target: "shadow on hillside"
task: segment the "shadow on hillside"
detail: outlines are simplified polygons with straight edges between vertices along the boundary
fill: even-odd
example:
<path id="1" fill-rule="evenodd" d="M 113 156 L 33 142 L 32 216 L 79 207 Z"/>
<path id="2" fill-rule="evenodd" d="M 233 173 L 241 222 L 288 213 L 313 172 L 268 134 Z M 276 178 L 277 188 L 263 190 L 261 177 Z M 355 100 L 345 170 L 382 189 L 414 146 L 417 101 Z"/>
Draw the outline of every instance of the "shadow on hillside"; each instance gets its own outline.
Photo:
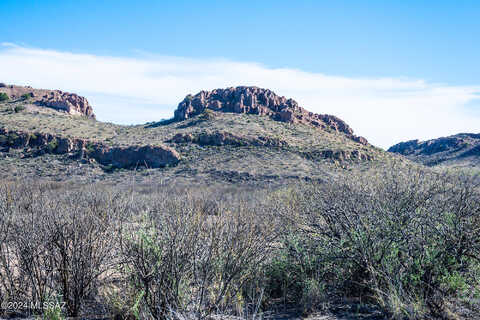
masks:
<path id="1" fill-rule="evenodd" d="M 172 119 L 167 119 L 156 122 L 150 123 L 145 124 L 144 128 L 154 128 L 162 126 L 165 126 L 170 124 L 176 122 L 174 118 L 170 118 Z"/>

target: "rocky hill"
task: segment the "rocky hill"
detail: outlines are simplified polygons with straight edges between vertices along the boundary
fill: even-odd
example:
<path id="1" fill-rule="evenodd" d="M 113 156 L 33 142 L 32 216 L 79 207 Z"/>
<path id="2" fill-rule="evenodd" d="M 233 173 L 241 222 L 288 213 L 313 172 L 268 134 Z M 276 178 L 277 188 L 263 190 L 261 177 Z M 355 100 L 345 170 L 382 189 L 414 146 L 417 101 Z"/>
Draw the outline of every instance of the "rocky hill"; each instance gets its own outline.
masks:
<path id="1" fill-rule="evenodd" d="M 240 86 L 223 89 L 217 89 L 210 91 L 202 91 L 194 96 L 188 95 L 179 105 L 175 113 L 174 119 L 178 121 L 184 120 L 202 113 L 207 109 L 224 112 L 248 114 L 253 114 L 263 116 L 267 116 L 274 120 L 294 124 L 300 123 L 323 129 L 330 129 L 344 134 L 354 141 L 367 145 L 368 141 L 364 138 L 353 135 L 353 131 L 343 120 L 331 115 L 317 114 L 310 112 L 299 106 L 295 100 L 279 96 L 270 90 L 256 87 L 250 87 Z"/>
<path id="2" fill-rule="evenodd" d="M 293 100 L 278 96 L 269 90 L 252 87 L 240 87 L 201 92 L 194 96 L 187 96 L 179 105 L 172 120 L 132 126 L 118 125 L 96 121 L 93 117 L 93 108 L 79 117 L 63 109 L 47 107 L 41 104 L 45 94 L 40 95 L 38 90 L 24 87 L 6 86 L 10 100 L 0 102 L 0 177 L 46 177 L 50 179 L 65 180 L 75 179 L 89 181 L 102 180 L 124 182 L 131 174 L 132 169 L 142 168 L 140 180 L 149 179 L 188 183 L 265 183 L 295 180 L 321 180 L 330 175 L 347 170 L 360 169 L 396 157 L 366 143 L 365 139 L 355 136 L 352 129 L 343 121 L 333 116 L 313 114 L 302 108 Z M 33 101 L 18 95 L 26 91 L 33 93 Z"/>
<path id="3" fill-rule="evenodd" d="M 76 94 L 56 90 L 34 89 L 28 86 L 7 85 L 3 83 L 0 83 L 0 94 L 3 93 L 7 95 L 10 100 L 16 101 L 20 100 L 26 104 L 30 104 L 40 106 L 52 108 L 73 115 L 82 115 L 91 118 L 95 118 L 92 108 L 86 98 L 79 96 Z"/>
<path id="4" fill-rule="evenodd" d="M 480 167 L 480 134 L 468 133 L 463 133 L 426 141 L 413 140 L 399 143 L 389 148 L 389 152 L 401 154 L 409 159 L 428 166 L 437 166 L 472 167 Z"/>

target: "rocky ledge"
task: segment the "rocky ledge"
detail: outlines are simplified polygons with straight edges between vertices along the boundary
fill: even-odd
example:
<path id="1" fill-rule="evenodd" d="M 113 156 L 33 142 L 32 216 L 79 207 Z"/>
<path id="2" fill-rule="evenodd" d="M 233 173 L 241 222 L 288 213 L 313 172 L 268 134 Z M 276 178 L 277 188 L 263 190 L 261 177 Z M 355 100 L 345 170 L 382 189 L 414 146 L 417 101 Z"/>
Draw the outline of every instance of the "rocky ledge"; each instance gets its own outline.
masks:
<path id="1" fill-rule="evenodd" d="M 238 146 L 254 146 L 277 147 L 287 147 L 289 143 L 277 138 L 258 136 L 260 137 L 249 137 L 241 135 L 238 135 L 222 131 L 216 131 L 214 132 L 192 133 L 179 133 L 167 142 L 180 143 L 195 143 L 200 145 L 219 146 L 227 145 Z"/>
<path id="2" fill-rule="evenodd" d="M 193 143 L 205 146 L 220 146 L 229 145 L 238 147 L 243 146 L 270 147 L 280 148 L 292 151 L 307 159 L 317 161 L 323 159 L 327 159 L 341 161 L 353 161 L 357 160 L 366 161 L 373 161 L 375 157 L 359 150 L 334 150 L 330 149 L 310 151 L 297 151 L 293 149 L 290 149 L 290 145 L 285 141 L 277 138 L 260 136 L 256 137 L 252 137 L 221 131 L 216 131 L 214 132 L 190 133 L 178 133 L 166 142 L 181 144 L 182 143 Z"/>
<path id="3" fill-rule="evenodd" d="M 11 100 L 24 100 L 28 103 L 31 103 L 39 106 L 43 106 L 66 112 L 72 115 L 82 115 L 91 118 L 95 118 L 92 106 L 91 106 L 86 98 L 72 93 L 64 92 L 60 90 L 56 90 L 34 89 L 28 86 L 7 85 L 3 83 L 0 83 L 0 93 L 6 93 Z"/>
<path id="4" fill-rule="evenodd" d="M 65 154 L 75 159 L 94 159 L 100 164 L 117 168 L 130 168 L 142 166 L 154 168 L 176 165 L 180 159 L 180 155 L 173 149 L 163 145 L 131 146 L 109 146 L 103 143 L 76 138 L 57 137 L 46 133 L 31 133 L 19 131 L 9 131 L 5 129 L 0 129 L 0 148 L 8 152 L 10 148 L 17 149 L 24 149 L 25 156 L 35 156 L 47 153 L 58 154 Z"/>
<path id="5" fill-rule="evenodd" d="M 249 87 L 241 86 L 224 89 L 217 89 L 210 91 L 202 91 L 194 96 L 189 95 L 179 104 L 174 116 L 174 121 L 180 121 L 201 114 L 207 109 L 224 112 L 255 114 L 263 116 L 267 116 L 274 120 L 289 123 L 300 123 L 323 129 L 332 129 L 347 135 L 350 139 L 365 145 L 369 143 L 365 138 L 354 135 L 352 129 L 343 121 L 335 116 L 322 114 L 317 114 L 310 112 L 299 106 L 295 100 L 279 96 L 270 90 L 256 87 Z"/>

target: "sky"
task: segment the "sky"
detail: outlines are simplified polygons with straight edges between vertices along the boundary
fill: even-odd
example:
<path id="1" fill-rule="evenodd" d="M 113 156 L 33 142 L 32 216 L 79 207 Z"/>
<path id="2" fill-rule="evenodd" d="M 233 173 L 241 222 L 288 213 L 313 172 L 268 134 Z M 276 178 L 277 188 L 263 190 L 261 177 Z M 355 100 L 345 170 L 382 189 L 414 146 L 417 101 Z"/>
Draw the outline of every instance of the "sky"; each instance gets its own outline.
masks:
<path id="1" fill-rule="evenodd" d="M 185 95 L 203 90 L 241 85 L 254 85 L 271 89 L 278 94 L 293 98 L 310 111 L 336 115 L 346 121 L 357 134 L 364 136 L 375 145 L 386 148 L 398 142 L 413 139 L 424 140 L 462 132 L 480 132 L 480 8 L 480 1 L 366 1 L 247 1 L 107 1 L 0 0 L 0 82 L 75 92 L 87 97 L 93 106 L 99 120 L 125 124 L 143 123 L 173 116 L 173 111 Z"/>

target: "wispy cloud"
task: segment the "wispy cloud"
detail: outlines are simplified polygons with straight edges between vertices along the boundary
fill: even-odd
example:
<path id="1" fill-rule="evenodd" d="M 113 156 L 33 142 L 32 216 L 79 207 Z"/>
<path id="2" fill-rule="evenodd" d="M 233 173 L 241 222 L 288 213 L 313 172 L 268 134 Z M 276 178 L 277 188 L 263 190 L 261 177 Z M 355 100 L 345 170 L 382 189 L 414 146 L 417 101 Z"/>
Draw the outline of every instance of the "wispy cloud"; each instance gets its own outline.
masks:
<path id="1" fill-rule="evenodd" d="M 85 95 L 91 102 L 100 120 L 121 123 L 139 123 L 171 117 L 178 103 L 186 94 L 221 87 L 244 85 L 253 85 L 272 89 L 278 94 L 293 98 L 310 111 L 337 115 L 351 125 L 357 134 L 365 136 L 375 145 L 386 147 L 403 140 L 416 138 L 425 139 L 462 132 L 479 132 L 480 112 L 471 112 L 480 109 L 479 86 L 456 86 L 426 82 L 420 79 L 393 78 L 351 78 L 284 68 L 268 68 L 260 64 L 216 59 L 194 59 L 143 54 L 133 58 L 79 54 L 24 47 L 11 44 L 2 44 L 0 51 L 0 81 L 45 88 L 56 88 Z"/>

